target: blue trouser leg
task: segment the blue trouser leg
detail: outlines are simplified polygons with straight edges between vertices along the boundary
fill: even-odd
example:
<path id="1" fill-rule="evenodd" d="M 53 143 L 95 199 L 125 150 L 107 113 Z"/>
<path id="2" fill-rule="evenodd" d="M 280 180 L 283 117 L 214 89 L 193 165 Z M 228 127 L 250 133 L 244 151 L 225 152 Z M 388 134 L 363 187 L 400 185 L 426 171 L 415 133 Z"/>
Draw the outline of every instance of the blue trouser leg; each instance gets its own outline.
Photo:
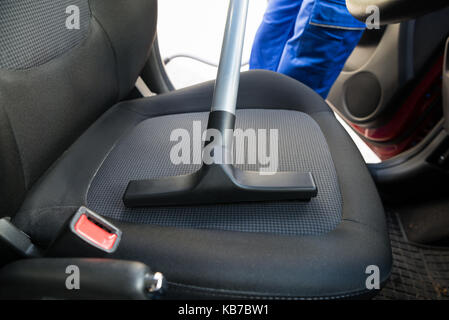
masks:
<path id="1" fill-rule="evenodd" d="M 349 13 L 345 5 L 345 0 L 271 0 L 264 18 L 255 38 L 250 63 L 250 69 L 265 69 L 279 72 L 290 76 L 308 85 L 325 98 L 342 69 L 346 61 L 363 34 L 364 24 L 354 19 Z"/>
<path id="2" fill-rule="evenodd" d="M 262 22 L 256 34 L 250 58 L 250 69 L 263 69 L 277 71 L 279 62 L 285 45 L 288 40 L 293 34 L 296 19 L 300 10 L 302 0 L 270 0 Z"/>
<path id="3" fill-rule="evenodd" d="M 293 36 L 286 42 L 277 71 L 290 76 L 304 83 L 313 89 L 324 98 L 326 98 L 333 84 L 343 68 L 347 59 L 359 41 L 363 33 L 362 25 L 348 19 L 353 19 L 347 12 L 346 7 L 341 6 L 332 1 L 318 0 L 304 0 L 296 21 Z M 318 1 L 320 6 L 316 7 Z"/>

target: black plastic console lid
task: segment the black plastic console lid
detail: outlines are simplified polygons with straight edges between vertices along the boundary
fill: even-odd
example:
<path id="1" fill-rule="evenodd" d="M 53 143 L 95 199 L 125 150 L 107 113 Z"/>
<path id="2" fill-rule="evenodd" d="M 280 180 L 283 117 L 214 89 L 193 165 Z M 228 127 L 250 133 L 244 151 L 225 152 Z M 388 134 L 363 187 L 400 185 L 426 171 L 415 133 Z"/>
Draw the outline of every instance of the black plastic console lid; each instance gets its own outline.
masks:
<path id="1" fill-rule="evenodd" d="M 19 260 L 0 269 L 0 299 L 131 299 L 148 299 L 153 298 L 148 290 L 152 276 L 150 269 L 144 263 L 105 259 L 92 259 L 72 258 L 70 259 L 39 259 Z M 76 279 L 71 280 L 71 276 L 79 276 L 79 287 L 77 288 Z"/>

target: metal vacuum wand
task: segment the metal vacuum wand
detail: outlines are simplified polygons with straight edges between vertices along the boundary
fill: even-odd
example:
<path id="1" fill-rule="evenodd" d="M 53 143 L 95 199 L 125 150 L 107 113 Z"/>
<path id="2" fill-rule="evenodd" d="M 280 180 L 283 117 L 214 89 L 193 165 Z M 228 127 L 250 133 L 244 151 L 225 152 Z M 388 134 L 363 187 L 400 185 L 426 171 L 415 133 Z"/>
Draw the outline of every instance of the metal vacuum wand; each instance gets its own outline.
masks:
<path id="1" fill-rule="evenodd" d="M 221 141 L 206 142 L 206 146 L 210 143 L 214 143 L 213 147 L 215 154 L 214 163 L 232 163 L 233 131 L 235 128 L 235 119 L 236 107 L 240 78 L 240 72 L 244 42 L 249 0 L 230 0 L 219 65 L 215 86 L 211 110 L 209 115 L 208 126 L 208 130 L 215 129 L 220 133 Z M 202 165 L 210 165 L 210 162 Z"/>
<path id="2" fill-rule="evenodd" d="M 240 72 L 244 42 L 249 0 L 230 0 L 230 2 L 224 36 L 220 60 L 213 99 L 211 112 L 220 111 L 228 112 L 235 115 L 237 98 L 240 76 Z"/>
<path id="3" fill-rule="evenodd" d="M 249 0 L 230 0 L 228 14 L 218 72 L 208 124 L 208 129 L 213 129 L 219 132 L 221 137 L 220 141 L 214 141 L 215 137 L 210 137 L 210 141 L 206 142 L 206 147 L 213 143 L 212 154 L 212 162 L 206 162 L 204 157 L 201 169 L 188 175 L 170 177 L 154 180 L 146 180 L 130 181 L 123 198 L 124 204 L 128 207 L 137 207 L 210 204 L 240 202 L 294 200 L 302 200 L 307 201 L 316 196 L 318 191 L 315 182 L 311 173 L 285 172 L 277 172 L 272 175 L 266 176 L 261 175 L 257 172 L 243 171 L 233 166 L 232 161 L 233 133 L 235 128 L 236 108 L 240 77 L 240 72 Z"/>

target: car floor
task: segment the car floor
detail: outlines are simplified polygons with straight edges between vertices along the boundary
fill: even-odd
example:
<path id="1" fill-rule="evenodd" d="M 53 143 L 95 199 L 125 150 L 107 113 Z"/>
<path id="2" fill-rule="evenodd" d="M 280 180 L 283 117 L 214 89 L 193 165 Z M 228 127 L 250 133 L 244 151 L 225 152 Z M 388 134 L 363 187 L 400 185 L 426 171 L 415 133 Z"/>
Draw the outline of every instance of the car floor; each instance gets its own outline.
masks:
<path id="1" fill-rule="evenodd" d="M 387 209 L 387 216 L 389 231 L 393 255 L 393 267 L 390 279 L 375 299 L 378 300 L 395 300 L 399 299 L 404 300 L 444 300 L 449 299 L 449 247 L 424 245 L 409 241 L 403 227 L 397 210 Z"/>

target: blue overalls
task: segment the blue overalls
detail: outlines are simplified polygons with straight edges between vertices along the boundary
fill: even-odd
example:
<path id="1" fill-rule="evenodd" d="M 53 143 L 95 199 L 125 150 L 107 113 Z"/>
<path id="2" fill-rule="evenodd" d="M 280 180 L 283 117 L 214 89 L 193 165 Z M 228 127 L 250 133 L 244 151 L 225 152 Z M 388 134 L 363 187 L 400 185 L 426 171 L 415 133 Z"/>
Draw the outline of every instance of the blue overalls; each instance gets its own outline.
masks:
<path id="1" fill-rule="evenodd" d="M 304 83 L 326 98 L 333 84 L 344 66 L 347 59 L 359 41 L 365 29 L 365 24 L 352 17 L 346 8 L 345 0 L 270 0 L 262 23 L 257 32 L 253 46 L 250 61 L 250 69 L 267 69 L 288 75 Z"/>

